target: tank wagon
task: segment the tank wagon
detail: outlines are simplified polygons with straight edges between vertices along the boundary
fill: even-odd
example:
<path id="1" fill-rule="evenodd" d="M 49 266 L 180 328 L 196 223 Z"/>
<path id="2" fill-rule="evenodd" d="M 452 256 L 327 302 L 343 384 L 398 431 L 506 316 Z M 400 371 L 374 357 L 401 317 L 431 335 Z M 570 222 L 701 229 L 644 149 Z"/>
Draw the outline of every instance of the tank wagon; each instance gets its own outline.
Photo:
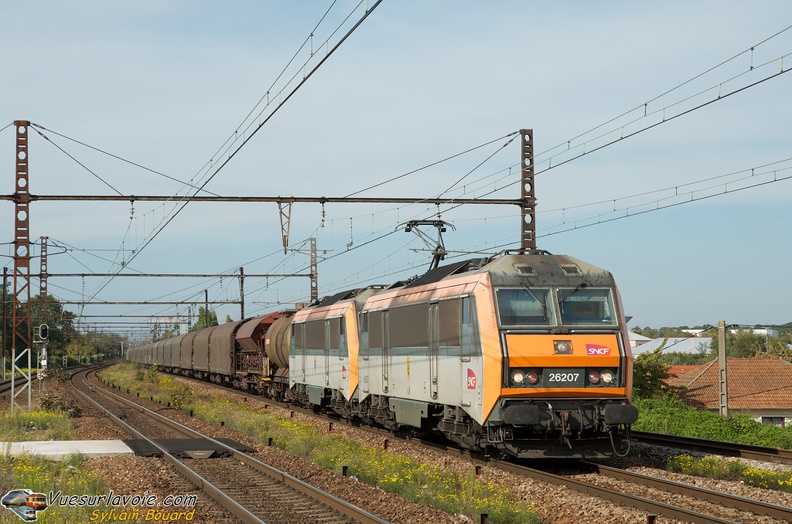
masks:
<path id="1" fill-rule="evenodd" d="M 558 457 L 593 457 L 624 453 L 628 448 L 630 425 L 637 420 L 638 410 L 631 404 L 632 361 L 621 299 L 611 273 L 569 256 L 543 254 L 521 255 L 507 254 L 492 258 L 468 260 L 439 267 L 411 281 L 344 291 L 296 312 L 283 312 L 191 333 L 174 342 L 162 341 L 129 350 L 130 360 L 236 387 L 404 432 L 436 433 L 467 448 L 521 458 Z M 192 361 L 185 359 L 190 338 L 192 334 Z"/>

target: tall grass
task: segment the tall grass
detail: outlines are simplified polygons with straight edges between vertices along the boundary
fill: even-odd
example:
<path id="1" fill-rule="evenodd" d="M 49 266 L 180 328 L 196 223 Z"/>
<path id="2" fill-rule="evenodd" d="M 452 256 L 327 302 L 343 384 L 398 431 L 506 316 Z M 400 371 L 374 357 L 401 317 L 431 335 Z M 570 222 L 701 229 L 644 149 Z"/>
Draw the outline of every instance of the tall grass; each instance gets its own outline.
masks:
<path id="1" fill-rule="evenodd" d="M 15 489 L 29 489 L 36 493 L 42 493 L 49 498 L 50 492 L 72 495 L 95 495 L 107 493 L 99 477 L 94 473 L 85 469 L 82 465 L 83 460 L 81 456 L 76 454 L 63 461 L 52 461 L 26 455 L 20 455 L 12 457 L 3 453 L 0 457 L 0 497 Z M 56 504 L 37 513 L 37 522 L 45 524 L 71 524 L 89 521 L 91 512 L 97 508 L 61 506 Z M 20 518 L 11 512 L 3 510 L 0 514 L 0 523 L 20 522 Z"/>
<path id="2" fill-rule="evenodd" d="M 66 413 L 62 412 L 51 412 L 40 410 L 26 412 L 17 410 L 12 413 L 3 413 L 0 417 L 0 440 L 7 441 L 60 440 L 74 440 L 74 429 Z"/>

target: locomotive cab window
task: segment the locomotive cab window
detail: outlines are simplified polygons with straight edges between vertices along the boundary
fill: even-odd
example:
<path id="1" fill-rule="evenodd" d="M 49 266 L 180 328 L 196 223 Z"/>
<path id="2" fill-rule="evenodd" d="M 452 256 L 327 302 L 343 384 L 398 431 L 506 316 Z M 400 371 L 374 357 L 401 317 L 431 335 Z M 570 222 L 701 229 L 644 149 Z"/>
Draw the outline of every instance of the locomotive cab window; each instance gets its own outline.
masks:
<path id="1" fill-rule="evenodd" d="M 552 303 L 550 296 L 551 290 L 547 288 L 500 288 L 496 290 L 499 318 L 502 326 L 547 326 L 556 324 Z"/>
<path id="2" fill-rule="evenodd" d="M 562 324 L 567 325 L 581 325 L 614 326 L 618 324 L 610 289 L 606 288 L 592 288 L 579 286 L 575 288 L 566 288 L 558 289 L 558 301 Z"/>

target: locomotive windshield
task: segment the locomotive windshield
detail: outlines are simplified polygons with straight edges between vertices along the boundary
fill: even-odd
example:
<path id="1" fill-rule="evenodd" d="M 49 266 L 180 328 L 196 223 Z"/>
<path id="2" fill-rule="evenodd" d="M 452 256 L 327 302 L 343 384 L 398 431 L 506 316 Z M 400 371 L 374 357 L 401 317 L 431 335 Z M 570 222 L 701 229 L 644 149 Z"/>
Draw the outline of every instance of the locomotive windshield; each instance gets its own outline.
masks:
<path id="1" fill-rule="evenodd" d="M 496 290 L 500 321 L 502 326 L 528 325 L 547 326 L 556 324 L 555 315 L 550 296 L 551 290 L 547 288 L 529 288 L 525 287 L 513 289 L 501 288 Z"/>
<path id="2" fill-rule="evenodd" d="M 504 327 L 521 326 L 617 326 L 618 322 L 610 289 L 606 288 L 591 288 L 584 285 L 573 288 L 496 288 L 497 303 L 500 325 Z"/>
<path id="3" fill-rule="evenodd" d="M 557 290 L 559 308 L 562 325 L 617 325 L 617 316 L 615 312 L 610 289 L 606 288 L 590 288 L 583 285 L 574 288 L 562 288 Z"/>

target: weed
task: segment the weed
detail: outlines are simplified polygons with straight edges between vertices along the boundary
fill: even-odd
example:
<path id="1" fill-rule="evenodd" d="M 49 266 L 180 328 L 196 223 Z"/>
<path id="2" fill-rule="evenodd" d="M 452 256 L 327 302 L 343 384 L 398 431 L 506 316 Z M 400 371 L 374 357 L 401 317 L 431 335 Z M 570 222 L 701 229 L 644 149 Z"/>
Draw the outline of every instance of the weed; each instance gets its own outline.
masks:
<path id="1" fill-rule="evenodd" d="M 714 456 L 706 456 L 698 459 L 688 455 L 680 455 L 669 459 L 667 467 L 670 471 L 715 479 L 739 480 L 748 485 L 761 488 L 792 492 L 792 472 L 786 471 L 775 471 L 751 467 L 738 460 L 729 460 Z"/>

